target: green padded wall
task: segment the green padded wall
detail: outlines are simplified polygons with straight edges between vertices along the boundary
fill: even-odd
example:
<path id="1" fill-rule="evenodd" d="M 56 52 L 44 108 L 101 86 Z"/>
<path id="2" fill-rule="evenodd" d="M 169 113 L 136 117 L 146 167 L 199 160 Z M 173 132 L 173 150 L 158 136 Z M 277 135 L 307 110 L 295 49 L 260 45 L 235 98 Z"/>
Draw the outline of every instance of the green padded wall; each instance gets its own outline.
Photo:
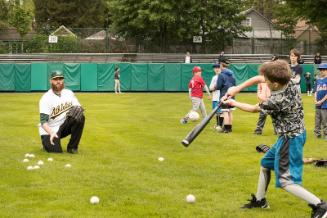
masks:
<path id="1" fill-rule="evenodd" d="M 131 91 L 131 81 L 132 83 L 131 74 L 132 76 L 131 69 L 132 69 L 131 66 L 133 64 L 127 63 L 119 63 L 118 66 L 120 69 L 120 74 L 121 90 L 124 91 Z"/>
<path id="2" fill-rule="evenodd" d="M 98 83 L 97 79 L 98 74 L 97 73 L 97 64 L 95 63 L 82 63 L 81 66 L 81 75 L 80 79 L 81 85 L 80 83 L 81 90 L 86 91 L 98 91 Z"/>
<path id="3" fill-rule="evenodd" d="M 132 64 L 131 75 L 131 90 L 136 91 L 147 91 L 148 89 L 148 64 Z"/>
<path id="4" fill-rule="evenodd" d="M 75 91 L 114 91 L 114 70 L 115 66 L 119 66 L 120 70 L 121 91 L 187 91 L 189 82 L 193 76 L 192 69 L 196 64 L 172 64 L 120 63 L 34 63 L 30 64 L 0 64 L 0 91 L 44 91 L 50 88 L 49 80 L 51 71 L 58 70 L 63 71 L 65 78 L 65 86 Z M 236 79 L 236 83 L 238 84 L 254 76 L 258 75 L 259 64 L 233 64 L 229 67 L 234 73 Z M 208 86 L 214 74 L 211 64 L 197 64 L 203 69 L 202 75 Z M 303 64 L 303 75 L 301 85 L 302 91 L 305 91 L 305 81 L 304 76 L 307 71 L 312 74 L 312 81 L 317 70 L 315 65 L 309 64 Z M 245 91 L 256 91 L 256 85 L 246 89 Z"/>
<path id="5" fill-rule="evenodd" d="M 236 81 L 236 84 L 240 84 L 243 81 L 247 80 L 247 79 L 252 77 L 258 75 L 258 69 L 260 65 L 258 64 L 234 64 L 232 65 L 231 65 L 230 69 L 233 70 Z M 252 86 L 248 88 L 243 91 L 256 91 L 256 86 Z"/>
<path id="6" fill-rule="evenodd" d="M 48 73 L 47 75 L 48 69 L 48 64 L 46 63 L 32 63 L 31 66 L 31 91 L 35 91 L 46 90 L 48 89 L 49 80 L 48 79 Z"/>
<path id="7" fill-rule="evenodd" d="M 81 64 L 73 63 L 67 63 L 65 64 L 64 65 L 64 69 L 65 83 L 65 87 L 66 87 L 74 91 L 77 90 L 81 90 L 80 84 L 81 80 Z"/>
<path id="8" fill-rule="evenodd" d="M 15 73 L 14 64 L 0 64 L 0 91 L 15 91 Z"/>
<path id="9" fill-rule="evenodd" d="M 114 90 L 114 69 L 115 65 L 113 64 L 98 64 L 98 78 L 97 76 L 98 91 L 110 91 Z"/>
<path id="10" fill-rule="evenodd" d="M 29 64 L 16 64 L 14 65 L 15 73 L 15 91 L 30 91 L 31 89 L 31 65 Z"/>
<path id="11" fill-rule="evenodd" d="M 181 65 L 179 64 L 164 64 L 164 87 L 165 87 L 164 91 L 172 91 L 181 90 Z"/>
<path id="12" fill-rule="evenodd" d="M 164 90 L 165 80 L 165 69 L 164 64 L 149 64 L 148 67 L 148 90 L 151 91 L 160 91 Z"/>

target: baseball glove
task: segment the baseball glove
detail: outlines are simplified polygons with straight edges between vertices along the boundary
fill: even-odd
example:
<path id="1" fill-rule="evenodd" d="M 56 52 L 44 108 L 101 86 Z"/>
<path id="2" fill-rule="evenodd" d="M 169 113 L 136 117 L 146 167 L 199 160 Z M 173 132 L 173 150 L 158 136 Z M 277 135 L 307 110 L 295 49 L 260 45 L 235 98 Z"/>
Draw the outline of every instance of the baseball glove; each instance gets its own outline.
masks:
<path id="1" fill-rule="evenodd" d="M 83 120 L 84 116 L 83 111 L 85 110 L 80 106 L 74 106 L 72 107 L 71 107 L 69 111 L 68 111 L 66 116 L 68 117 L 66 118 L 71 117 L 73 119 L 74 119 L 79 122 L 81 122 Z"/>
<path id="2" fill-rule="evenodd" d="M 315 166 L 320 167 L 327 167 L 327 160 L 326 160 L 320 159 L 322 160 L 318 160 L 315 162 Z"/>
<path id="3" fill-rule="evenodd" d="M 270 148 L 270 147 L 264 144 L 259 144 L 261 145 L 256 146 L 256 151 L 259 153 L 266 153 Z"/>

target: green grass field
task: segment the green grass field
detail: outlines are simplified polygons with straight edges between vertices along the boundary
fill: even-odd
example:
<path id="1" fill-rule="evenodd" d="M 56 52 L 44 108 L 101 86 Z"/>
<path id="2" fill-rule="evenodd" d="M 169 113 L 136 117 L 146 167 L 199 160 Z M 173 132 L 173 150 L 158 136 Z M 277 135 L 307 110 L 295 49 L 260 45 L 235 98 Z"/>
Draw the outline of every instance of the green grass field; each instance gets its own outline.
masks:
<path id="1" fill-rule="evenodd" d="M 235 110 L 234 114 L 233 134 L 216 133 L 212 128 L 214 122 L 210 123 L 201 135 L 186 149 L 179 142 L 196 123 L 181 125 L 178 120 L 192 107 L 186 93 L 127 93 L 120 95 L 109 93 L 77 93 L 78 98 L 86 110 L 86 123 L 78 154 L 49 154 L 42 151 L 37 126 L 39 121 L 38 102 L 43 93 L 0 93 L 0 176 L 0 217 L 189 217 L 296 217 L 309 217 L 311 212 L 306 203 L 273 186 L 276 179 L 272 178 L 267 197 L 272 209 L 266 210 L 241 210 L 240 208 L 256 189 L 261 155 L 255 151 L 255 145 L 262 143 L 273 144 L 277 138 L 273 134 L 270 117 L 261 137 L 253 134 L 258 115 Z M 304 156 L 322 158 L 327 156 L 327 141 L 315 139 L 313 133 L 314 111 L 313 98 L 303 95 L 306 125 L 308 135 Z M 318 196 L 327 200 L 327 170 L 309 165 L 304 166 L 304 186 Z M 252 103 L 256 102 L 256 94 L 239 94 L 238 100 Z M 35 164 L 40 159 L 46 163 L 38 170 L 29 171 L 25 168 L 31 164 Z M 195 204 L 185 203 L 185 196 L 190 193 L 196 196 L 197 200 Z M 22 163 L 25 153 L 33 153 L 37 156 L 28 163 Z M 92 205 L 88 201 L 92 195 L 100 196 L 100 204 Z M 211 109 L 211 102 L 206 99 L 207 111 Z M 68 162 L 73 166 L 69 169 L 63 168 Z M 46 162 L 49 157 L 55 158 L 53 162 Z M 166 159 L 162 162 L 157 161 L 160 156 Z M 67 139 L 61 144 L 66 145 Z"/>

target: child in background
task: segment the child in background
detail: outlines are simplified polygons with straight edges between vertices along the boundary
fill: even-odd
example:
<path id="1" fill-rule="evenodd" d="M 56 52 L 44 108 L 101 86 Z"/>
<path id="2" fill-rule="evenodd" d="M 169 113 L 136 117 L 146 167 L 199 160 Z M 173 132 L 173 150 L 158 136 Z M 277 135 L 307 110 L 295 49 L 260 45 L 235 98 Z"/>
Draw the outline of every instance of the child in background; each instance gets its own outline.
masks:
<path id="1" fill-rule="evenodd" d="M 193 71 L 192 69 L 193 77 L 189 84 L 189 96 L 192 102 L 192 110 L 188 113 L 187 113 L 185 117 L 180 120 L 181 124 L 185 124 L 188 122 L 189 118 L 189 113 L 192 111 L 197 111 L 199 108 L 203 117 L 206 117 L 207 115 L 204 102 L 203 101 L 203 89 L 204 87 L 206 91 L 210 100 L 211 97 L 210 92 L 207 85 L 206 86 L 205 82 L 201 76 L 202 70 L 199 66 L 194 66 Z"/>
<path id="2" fill-rule="evenodd" d="M 314 132 L 317 138 L 321 138 L 321 125 L 325 140 L 327 140 L 327 64 L 325 63 L 324 63 L 319 65 L 318 69 L 320 70 L 320 78 L 316 80 L 315 89 L 314 87 L 315 95 L 315 102 L 316 106 L 315 119 L 315 127 Z"/>
<path id="3" fill-rule="evenodd" d="M 212 109 L 216 108 L 218 105 L 218 104 L 220 97 L 220 90 L 217 90 L 216 86 L 217 84 L 218 77 L 221 72 L 220 65 L 219 63 L 215 63 L 213 66 L 213 71 L 214 69 L 215 74 L 212 78 L 209 88 L 211 92 L 212 90 Z M 216 116 L 216 125 L 213 127 L 218 130 L 219 128 L 221 131 L 222 127 L 222 123 L 220 121 L 223 119 L 219 117 L 221 114 L 219 110 L 218 109 Z"/>
<path id="4" fill-rule="evenodd" d="M 297 85 L 298 89 L 301 95 L 301 89 L 300 85 L 301 81 L 301 76 L 303 72 L 303 68 L 302 67 L 299 63 L 299 61 L 301 57 L 300 52 L 296 49 L 292 49 L 290 52 L 290 59 L 291 65 L 292 79 Z"/>
<path id="5" fill-rule="evenodd" d="M 311 76 L 310 72 L 307 72 L 305 75 L 306 88 L 307 94 L 308 96 L 312 96 L 312 92 L 311 81 Z"/>
<path id="6" fill-rule="evenodd" d="M 115 66 L 114 77 L 115 85 L 114 89 L 116 94 L 121 93 L 120 84 L 120 70 L 118 66 Z"/>
<path id="7" fill-rule="evenodd" d="M 226 94 L 227 90 L 231 87 L 236 85 L 236 83 L 235 79 L 233 75 L 233 71 L 232 71 L 226 67 L 228 67 L 230 63 L 228 59 L 226 58 L 222 58 L 220 63 L 221 71 L 217 81 L 217 90 L 220 90 L 220 98 Z M 232 111 L 233 107 L 226 105 L 222 104 L 222 114 L 223 118 L 220 123 L 223 123 L 223 129 L 224 133 L 228 133 L 232 132 L 232 118 L 233 120 Z"/>
<path id="8" fill-rule="evenodd" d="M 267 100 L 270 95 L 270 90 L 266 83 L 259 83 L 258 85 L 257 92 L 257 96 L 260 103 L 267 101 Z M 259 114 L 259 119 L 257 123 L 257 126 L 254 132 L 255 134 L 260 135 L 262 134 L 263 128 L 265 124 L 267 116 L 267 114 L 262 111 L 260 111 Z"/>
<path id="9" fill-rule="evenodd" d="M 306 139 L 306 132 L 304 124 L 304 116 L 302 102 L 298 88 L 293 80 L 291 80 L 292 75 L 287 61 L 278 60 L 273 62 L 269 62 L 263 65 L 260 70 L 264 76 L 257 76 L 250 79 L 239 85 L 228 90 L 227 95 L 222 98 L 227 99 L 227 96 L 233 96 L 245 88 L 262 82 L 266 82 L 271 91 L 271 96 L 264 102 L 260 104 L 254 105 L 243 103 L 230 99 L 224 101 L 224 103 L 237 107 L 248 112 L 258 112 L 263 111 L 271 115 L 275 128 L 279 136 L 276 142 L 261 160 L 261 165 L 257 191 L 256 195 L 252 194 L 252 198 L 249 203 L 245 204 L 242 208 L 246 209 L 259 208 L 269 208 L 269 205 L 265 197 L 270 180 L 271 171 L 274 170 L 276 179 L 276 187 L 279 187 L 299 198 L 307 202 L 312 209 L 312 217 L 319 218 L 323 218 L 327 217 L 327 204 L 316 196 L 301 186 L 302 182 L 303 160 L 302 162 L 303 153 L 303 149 Z"/>

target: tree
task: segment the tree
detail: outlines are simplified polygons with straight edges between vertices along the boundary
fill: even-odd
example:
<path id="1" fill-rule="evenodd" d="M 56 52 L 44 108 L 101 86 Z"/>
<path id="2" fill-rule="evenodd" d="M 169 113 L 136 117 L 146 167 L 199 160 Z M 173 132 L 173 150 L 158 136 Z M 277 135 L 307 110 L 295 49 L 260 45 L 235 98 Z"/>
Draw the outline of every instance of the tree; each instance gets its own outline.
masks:
<path id="1" fill-rule="evenodd" d="M 205 49 L 206 43 L 211 40 L 211 43 L 218 44 L 224 36 L 236 35 L 245 30 L 241 25 L 241 21 L 245 18 L 240 15 L 241 7 L 241 0 L 231 0 L 227 1 L 219 0 L 183 0 L 179 1 L 169 0 L 111 0 L 109 9 L 112 13 L 112 21 L 111 30 L 119 34 L 124 37 L 133 37 L 138 41 L 142 41 L 146 40 L 160 45 L 160 51 L 166 51 L 168 42 L 171 44 L 183 42 L 188 42 L 191 44 L 193 36 L 202 35 Z"/>
<path id="2" fill-rule="evenodd" d="M 293 36 L 295 27 L 299 19 L 299 17 L 292 8 L 289 7 L 283 3 L 279 3 L 281 4 L 276 4 L 274 7 L 274 12 L 273 14 L 275 26 L 276 28 L 282 31 L 287 38 L 292 38 Z"/>
<path id="3" fill-rule="evenodd" d="M 251 8 L 252 7 L 262 14 L 264 16 L 270 20 L 273 19 L 273 12 L 275 11 L 274 6 L 275 5 L 280 3 L 282 1 L 278 0 L 244 0 L 243 4 L 244 4 L 245 9 Z"/>
<path id="4" fill-rule="evenodd" d="M 0 12 L 1 10 L 0 17 L 0 28 L 5 28 L 9 26 L 8 20 L 10 8 L 10 4 L 5 0 L 0 0 Z"/>
<path id="5" fill-rule="evenodd" d="M 324 0 L 314 0 L 316 1 L 308 0 L 304 0 L 300 1 L 296 0 L 287 0 L 285 1 L 280 1 L 278 5 L 274 8 L 275 14 L 276 19 L 277 18 L 278 22 L 278 26 L 283 30 L 286 35 L 290 35 L 294 30 L 294 28 L 298 20 L 301 19 L 305 20 L 312 25 L 317 26 L 319 30 L 321 35 L 321 39 L 319 43 L 319 48 L 327 47 L 327 13 L 325 13 L 326 1 Z"/>
<path id="6" fill-rule="evenodd" d="M 17 30 L 22 38 L 28 33 L 31 27 L 32 17 L 32 15 L 30 11 L 27 11 L 23 9 L 23 8 L 16 4 L 10 12 L 9 19 L 9 24 L 17 29 Z"/>
<path id="7" fill-rule="evenodd" d="M 72 0 L 68 1 L 64 0 L 34 0 L 35 10 L 35 16 L 37 24 L 39 28 L 43 28 L 47 25 L 56 28 L 60 26 L 60 25 L 64 25 L 70 28 L 95 28 L 104 26 L 106 16 L 105 12 L 107 8 L 107 4 L 105 0 L 93 0 L 92 2 L 85 0 Z"/>
<path id="8" fill-rule="evenodd" d="M 322 31 L 326 31 L 327 29 L 327 25 L 326 0 L 314 0 L 316 1 L 308 0 L 304 0 L 300 1 L 296 0 L 286 0 L 286 6 L 292 8 L 299 17 L 304 18 L 314 25 L 318 26 L 318 28 Z"/>

